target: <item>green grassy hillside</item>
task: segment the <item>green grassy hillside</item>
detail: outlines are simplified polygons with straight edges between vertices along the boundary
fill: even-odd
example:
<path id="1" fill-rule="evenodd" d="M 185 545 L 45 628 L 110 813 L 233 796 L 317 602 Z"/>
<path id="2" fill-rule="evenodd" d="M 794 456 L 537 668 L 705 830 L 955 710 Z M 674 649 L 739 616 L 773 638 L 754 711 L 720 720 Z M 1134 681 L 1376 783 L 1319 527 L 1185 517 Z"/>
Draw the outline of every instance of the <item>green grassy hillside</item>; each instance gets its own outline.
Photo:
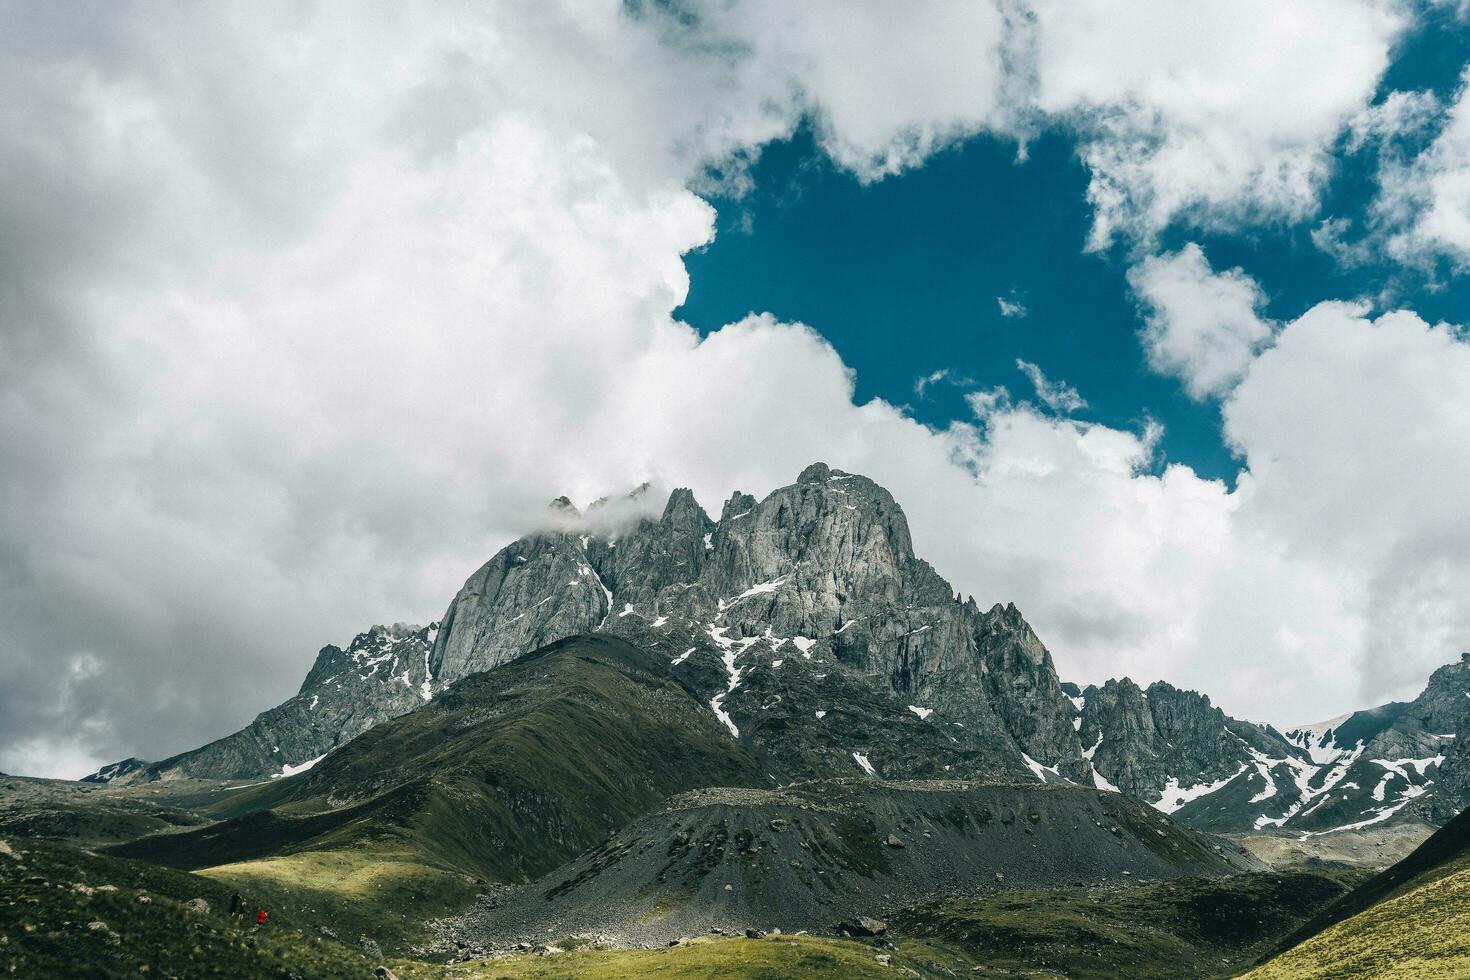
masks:
<path id="1" fill-rule="evenodd" d="M 673 793 L 704 785 L 756 785 L 768 780 L 695 695 L 670 675 L 666 662 L 617 639 L 580 636 L 459 683 L 422 709 L 366 732 L 302 776 L 242 791 L 220 805 L 243 814 L 201 830 L 144 838 L 116 848 L 114 853 L 192 869 L 319 851 L 386 854 L 486 881 L 518 881 L 539 876 L 596 844 Z"/>
<path id="2" fill-rule="evenodd" d="M 0 853 L 0 975 L 43 978 L 179 977 L 263 978 L 267 977 L 360 978 L 372 976 L 374 960 L 320 932 L 292 912 L 267 904 L 271 914 L 264 929 L 227 915 L 232 888 L 216 881 L 141 862 L 101 856 L 56 841 L 9 839 Z M 254 906 L 261 903 L 259 894 L 245 893 Z"/>
<path id="3" fill-rule="evenodd" d="M 1470 811 L 1465 811 L 1433 835 L 1411 855 L 1312 918 L 1278 945 L 1279 955 L 1251 974 L 1258 978 L 1313 977 L 1470 977 Z"/>
<path id="4" fill-rule="evenodd" d="M 900 933 L 923 941 L 951 946 L 983 965 L 979 975 L 1004 976 L 1022 973 L 1099 978 L 1228 977 L 1299 924 L 1305 914 L 1344 895 L 1364 873 L 1343 868 L 1284 872 L 1256 872 L 1223 879 L 1186 878 L 1125 888 L 1034 891 L 934 902 L 899 913 L 892 922 Z"/>
<path id="5" fill-rule="evenodd" d="M 1332 926 L 1246 975 L 1254 980 L 1306 980 L 1310 978 L 1384 978 L 1388 980 L 1424 980 L 1470 977 L 1470 868 L 1449 875 L 1389 899 Z"/>
<path id="6" fill-rule="evenodd" d="M 403 980 L 437 980 L 444 977 L 471 980 L 638 980 L 780 980 L 894 980 L 899 977 L 946 978 L 969 973 L 973 964 L 953 951 L 921 945 L 899 949 L 862 942 L 803 935 L 775 935 L 756 940 L 739 937 L 701 937 L 669 948 L 616 950 L 572 949 L 548 954 L 526 954 L 487 960 L 474 960 L 443 969 L 394 966 Z"/>

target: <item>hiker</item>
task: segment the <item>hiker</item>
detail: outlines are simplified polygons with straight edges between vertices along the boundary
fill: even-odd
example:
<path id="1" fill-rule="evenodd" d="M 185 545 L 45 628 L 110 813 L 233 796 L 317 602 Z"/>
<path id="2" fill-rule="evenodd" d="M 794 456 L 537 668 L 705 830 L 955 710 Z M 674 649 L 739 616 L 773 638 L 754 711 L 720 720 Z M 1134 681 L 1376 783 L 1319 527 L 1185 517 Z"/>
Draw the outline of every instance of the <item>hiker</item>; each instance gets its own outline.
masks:
<path id="1" fill-rule="evenodd" d="M 263 926 L 265 924 L 268 914 L 266 910 L 262 909 L 258 911 L 256 918 L 256 923 L 257 927 Z"/>
<path id="2" fill-rule="evenodd" d="M 245 913 L 245 904 L 241 895 L 236 891 L 231 896 L 229 908 L 229 915 L 234 918 L 241 918 Z"/>

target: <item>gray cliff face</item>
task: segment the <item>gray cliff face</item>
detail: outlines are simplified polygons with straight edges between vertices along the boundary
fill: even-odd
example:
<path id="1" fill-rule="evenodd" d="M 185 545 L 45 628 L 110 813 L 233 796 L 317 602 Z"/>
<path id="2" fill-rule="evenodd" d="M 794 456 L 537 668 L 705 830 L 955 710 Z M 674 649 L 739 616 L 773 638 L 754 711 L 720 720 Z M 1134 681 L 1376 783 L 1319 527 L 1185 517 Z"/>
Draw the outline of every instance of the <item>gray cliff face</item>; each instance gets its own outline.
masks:
<path id="1" fill-rule="evenodd" d="M 1300 751 L 1267 729 L 1229 718 L 1203 694 L 1178 689 L 1164 682 L 1155 682 L 1145 690 L 1126 678 L 1087 688 L 1083 693 L 1080 736 L 1097 771 L 1123 791 L 1151 801 L 1159 801 L 1170 782 L 1184 788 L 1213 783 L 1238 774 L 1259 754 L 1269 757 L 1295 757 Z"/>
<path id="2" fill-rule="evenodd" d="M 448 684 L 472 673 L 494 667 L 541 646 L 572 635 L 591 632 L 607 617 L 611 601 L 601 580 L 592 567 L 584 544 L 576 534 L 546 531 L 520 539 L 500 551 L 465 583 L 445 614 L 429 660 L 436 681 Z"/>
<path id="3" fill-rule="evenodd" d="M 687 489 L 674 491 L 659 521 L 644 521 L 621 537 L 608 539 L 589 534 L 547 532 L 511 545 L 470 578 L 446 613 L 433 659 L 437 676 L 448 681 L 497 665 L 541 643 L 597 628 L 608 617 L 632 611 L 651 619 L 660 615 L 707 623 L 718 620 L 738 636 L 758 635 L 768 628 L 779 636 L 822 637 L 842 633 L 843 661 L 895 679 L 897 687 L 915 682 L 915 660 L 931 661 L 952 651 L 927 640 L 897 641 L 932 622 L 934 608 L 956 622 L 965 618 L 947 585 L 927 564 L 915 559 L 904 514 L 888 492 L 865 478 L 832 472 L 820 464 L 805 471 L 797 484 L 777 490 L 760 503 L 738 492 L 726 504 L 720 522 L 710 522 Z"/>
<path id="4" fill-rule="evenodd" d="M 1393 723 L 1372 738 L 1367 744 L 1366 756 L 1383 758 L 1432 757 L 1441 754 L 1457 730 L 1457 726 L 1470 704 L 1465 692 L 1470 691 L 1470 653 L 1462 654 L 1460 661 L 1440 667 L 1432 674 L 1424 691 L 1404 708 Z"/>
<path id="5" fill-rule="evenodd" d="M 1092 767 L 1083 756 L 1078 712 L 1060 683 L 1050 654 L 1012 603 L 1003 608 L 998 604 L 986 613 L 971 616 L 971 625 L 984 671 L 985 688 L 1013 739 L 1025 754 L 1056 769 L 1062 777 L 1084 784 L 1092 782 Z"/>
<path id="6" fill-rule="evenodd" d="M 1456 724 L 1456 737 L 1443 750 L 1445 758 L 1438 770 L 1439 784 L 1437 812 L 1429 814 L 1433 822 L 1446 822 L 1460 811 L 1470 806 L 1470 699 L 1467 699 L 1466 708 Z"/>
<path id="7" fill-rule="evenodd" d="M 1049 655 L 1013 607 L 984 613 L 959 601 L 947 582 L 915 555 L 904 511 L 887 491 L 867 478 L 813 464 L 796 481 L 759 501 L 738 491 L 723 506 L 720 521 L 710 521 L 688 490 L 675 490 L 658 520 L 645 520 L 618 537 L 548 532 L 505 549 L 470 579 L 449 608 L 433 657 L 438 680 L 447 683 L 567 635 L 601 629 L 619 633 L 628 622 L 670 621 L 752 646 L 739 654 L 748 659 L 783 639 L 802 645 L 820 644 L 824 655 L 917 708 L 919 714 L 933 711 L 977 737 L 988 737 L 1018 758 L 1016 747 L 1064 773 L 1084 777 L 1088 771 Z M 552 593 L 559 599 L 538 607 Z"/>

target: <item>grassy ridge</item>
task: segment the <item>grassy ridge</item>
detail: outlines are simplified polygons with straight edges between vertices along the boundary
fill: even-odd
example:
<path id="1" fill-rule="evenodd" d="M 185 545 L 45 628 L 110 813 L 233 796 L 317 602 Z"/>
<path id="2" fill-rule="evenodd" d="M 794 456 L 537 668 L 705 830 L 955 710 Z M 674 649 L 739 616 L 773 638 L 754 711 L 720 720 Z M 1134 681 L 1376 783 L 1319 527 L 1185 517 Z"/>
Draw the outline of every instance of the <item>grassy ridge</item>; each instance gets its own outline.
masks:
<path id="1" fill-rule="evenodd" d="M 1276 952 L 1284 951 L 1308 939 L 1317 933 L 1370 908 L 1374 905 L 1470 867 L 1470 810 L 1467 810 L 1433 834 L 1408 856 L 1363 884 L 1341 900 L 1318 913 L 1282 941 Z"/>
<path id="2" fill-rule="evenodd" d="M 1390 899 L 1328 928 L 1247 975 L 1254 980 L 1293 980 L 1313 978 L 1385 978 L 1389 980 L 1426 980 L 1470 977 L 1470 868 L 1449 875 Z"/>
<path id="3" fill-rule="evenodd" d="M 307 852 L 209 868 L 197 873 L 201 877 L 236 889 L 254 904 L 268 908 L 279 920 L 317 931 L 325 925 L 344 942 L 357 947 L 365 937 L 389 953 L 403 953 L 431 939 L 426 922 L 465 909 L 480 889 L 475 879 L 421 864 L 410 855 L 344 851 Z"/>
<path id="4" fill-rule="evenodd" d="M 1249 976 L 1261 978 L 1309 977 L 1470 977 L 1470 811 L 1466 811 L 1443 827 L 1403 860 L 1310 919 L 1277 947 L 1281 953 Z"/>
<path id="5" fill-rule="evenodd" d="M 1119 889 L 1076 889 L 1020 892 L 931 903 L 898 914 L 893 922 L 900 933 L 961 950 L 994 975 L 1037 970 L 1073 977 L 1164 978 L 1230 976 L 1299 923 L 1306 913 L 1341 896 L 1362 879 L 1362 871 L 1318 869 L 1283 873 L 1257 872 L 1220 880 L 1189 878 Z"/>
<path id="6" fill-rule="evenodd" d="M 739 938 L 700 938 L 671 948 L 651 950 L 575 950 L 548 956 L 530 954 L 487 961 L 474 961 L 448 968 L 405 967 L 398 971 L 403 980 L 428 980 L 432 978 L 504 978 L 508 980 L 622 980 L 633 977 L 660 980 L 705 980 L 716 977 L 731 980 L 779 980 L 797 977 L 817 980 L 892 980 L 903 967 L 920 976 L 953 975 L 956 969 L 969 970 L 968 964 L 923 948 L 910 953 L 889 951 L 859 942 L 808 936 L 774 936 L 759 940 Z M 945 964 L 943 972 L 935 967 L 941 962 Z"/>

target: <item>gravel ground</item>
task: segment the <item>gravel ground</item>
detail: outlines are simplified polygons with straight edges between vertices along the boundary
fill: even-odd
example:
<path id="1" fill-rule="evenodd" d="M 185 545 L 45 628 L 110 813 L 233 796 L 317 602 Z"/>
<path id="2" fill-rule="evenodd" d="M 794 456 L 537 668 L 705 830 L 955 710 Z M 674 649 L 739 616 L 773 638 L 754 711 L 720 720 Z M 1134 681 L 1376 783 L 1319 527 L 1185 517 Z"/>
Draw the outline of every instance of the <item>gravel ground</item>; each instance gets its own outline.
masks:
<path id="1" fill-rule="evenodd" d="M 519 944 L 538 945 L 581 934 L 615 945 L 653 946 L 714 931 L 741 934 L 747 929 L 838 933 L 840 924 L 864 915 L 878 918 L 937 895 L 1161 879 L 1188 874 L 1221 875 L 1262 865 L 1233 844 L 1182 828 L 1135 800 L 1078 787 L 981 785 L 957 782 L 888 783 L 855 779 L 814 782 L 777 791 L 709 789 L 683 794 L 598 847 L 533 884 L 484 898 L 472 912 L 441 924 L 445 938 L 474 956 Z"/>

